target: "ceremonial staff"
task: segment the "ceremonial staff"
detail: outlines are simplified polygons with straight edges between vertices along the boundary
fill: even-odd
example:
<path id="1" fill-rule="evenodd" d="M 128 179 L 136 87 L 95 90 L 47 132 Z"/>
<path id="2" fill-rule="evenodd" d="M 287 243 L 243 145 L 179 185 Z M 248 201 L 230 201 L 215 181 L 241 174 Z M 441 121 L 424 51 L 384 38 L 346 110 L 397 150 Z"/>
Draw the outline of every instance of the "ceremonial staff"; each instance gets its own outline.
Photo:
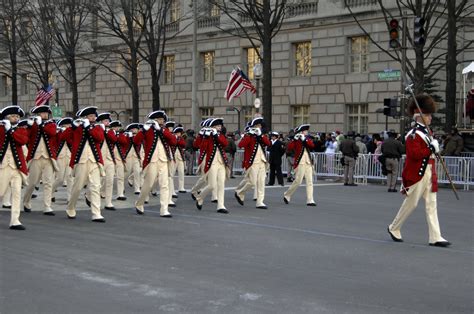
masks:
<path id="1" fill-rule="evenodd" d="M 432 139 L 432 132 L 424 117 L 424 115 L 415 96 L 414 92 L 412 88 L 414 84 L 406 84 L 406 86 L 405 91 L 409 92 L 413 98 L 416 106 L 419 112 L 422 119 L 423 123 L 426 127 L 429 133 L 429 137 L 431 141 Z M 439 153 L 440 152 L 434 152 L 434 153 L 438 160 L 441 164 L 450 184 L 451 187 L 455 195 L 457 200 L 459 200 L 459 196 L 448 171 L 444 160 Z"/>

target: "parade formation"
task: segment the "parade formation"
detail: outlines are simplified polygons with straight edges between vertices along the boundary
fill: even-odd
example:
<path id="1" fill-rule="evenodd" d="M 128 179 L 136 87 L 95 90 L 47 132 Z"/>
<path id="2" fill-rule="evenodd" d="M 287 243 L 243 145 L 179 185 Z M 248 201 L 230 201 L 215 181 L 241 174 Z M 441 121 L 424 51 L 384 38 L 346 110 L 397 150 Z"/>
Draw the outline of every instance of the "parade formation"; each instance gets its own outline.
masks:
<path id="1" fill-rule="evenodd" d="M 25 226 L 20 222 L 20 202 L 23 188 L 23 211 L 28 214 L 33 208 L 31 200 L 41 180 L 43 191 L 43 215 L 54 216 L 55 191 L 61 186 L 67 188 L 67 203 L 66 214 L 69 219 L 75 219 L 77 203 L 82 190 L 86 189 L 84 200 L 91 211 L 92 222 L 106 223 L 101 210 L 112 211 L 116 209 L 114 203 L 126 200 L 125 183 L 132 187 L 136 198 L 135 213 L 143 216 L 151 194 L 160 196 L 160 217 L 173 218 L 170 209 L 177 206 L 175 202 L 179 194 L 187 193 L 184 186 L 186 163 L 186 144 L 183 126 L 169 119 L 165 111 L 160 110 L 149 113 L 144 124 L 134 122 L 124 127 L 120 121 L 113 121 L 109 112 L 98 113 L 98 107 L 88 106 L 78 111 L 75 117 L 66 117 L 55 120 L 51 119 L 51 109 L 47 104 L 31 108 L 29 118 L 20 121 L 26 114 L 19 106 L 4 107 L 0 113 L 0 178 L 0 196 L 11 211 L 10 230 L 26 230 Z M 282 156 L 286 153 L 291 156 L 294 179 L 282 198 L 282 202 L 289 204 L 293 195 L 304 179 L 306 184 L 306 206 L 316 206 L 313 189 L 314 163 L 311 152 L 315 147 L 315 139 L 309 134 L 310 124 L 302 124 L 294 129 L 294 134 L 288 143 L 282 143 L 277 132 L 265 130 L 265 119 L 257 115 L 248 124 L 237 146 L 244 150 L 242 165 L 244 172 L 241 180 L 234 192 L 236 203 L 244 207 L 247 193 L 252 191 L 256 209 L 269 209 L 265 202 L 265 186 L 275 184 L 275 177 L 280 185 L 284 187 L 281 166 Z M 441 236 L 436 207 L 437 178 L 434 166 L 435 155 L 440 152 L 439 143 L 431 137 L 429 126 L 431 115 L 436 109 L 436 105 L 430 96 L 424 94 L 412 99 L 408 107 L 409 113 L 414 119 L 413 127 L 406 136 L 406 150 L 407 160 L 403 170 L 401 191 L 405 199 L 397 215 L 387 229 L 392 241 L 402 242 L 401 227 L 417 205 L 421 197 L 425 198 L 427 220 L 429 229 L 429 245 L 443 247 L 452 244 Z M 202 211 L 208 194 L 212 203 L 216 203 L 217 213 L 227 214 L 231 211 L 224 203 L 225 181 L 232 176 L 230 160 L 225 148 L 229 145 L 223 118 L 213 117 L 201 121 L 201 129 L 192 142 L 192 147 L 199 151 L 197 158 L 197 172 L 200 177 L 190 191 L 189 201 L 193 200 L 197 209 Z M 346 161 L 344 185 L 355 186 L 352 176 L 355 159 L 359 150 L 354 139 L 342 141 L 341 150 Z M 390 168 L 398 169 L 398 160 L 402 151 L 388 141 L 384 148 Z M 396 176 L 388 181 L 389 192 L 395 191 Z M 176 175 L 178 186 L 173 184 Z M 270 178 L 267 184 L 267 172 Z"/>

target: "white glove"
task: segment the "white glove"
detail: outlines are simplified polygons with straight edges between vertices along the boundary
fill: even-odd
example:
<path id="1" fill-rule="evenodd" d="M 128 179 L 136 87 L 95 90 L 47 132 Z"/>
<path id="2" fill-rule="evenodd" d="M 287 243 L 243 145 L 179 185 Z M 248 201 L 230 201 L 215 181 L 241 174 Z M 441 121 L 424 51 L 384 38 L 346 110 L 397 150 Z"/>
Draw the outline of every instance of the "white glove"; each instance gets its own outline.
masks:
<path id="1" fill-rule="evenodd" d="M 133 133 L 131 132 L 125 132 L 126 136 L 131 138 L 132 136 L 133 138 Z"/>
<path id="2" fill-rule="evenodd" d="M 8 131 L 11 127 L 11 122 L 8 120 L 3 120 L 2 122 L 4 126 L 6 131 Z"/>
<path id="3" fill-rule="evenodd" d="M 253 131 L 255 131 L 254 134 L 258 136 L 261 136 L 262 132 L 261 129 L 257 128 Z"/>
<path id="4" fill-rule="evenodd" d="M 304 134 L 300 134 L 300 137 L 301 141 L 305 141 L 306 137 Z"/>
<path id="5" fill-rule="evenodd" d="M 210 129 L 206 129 L 204 133 L 205 136 L 210 136 L 212 132 Z"/>
<path id="6" fill-rule="evenodd" d="M 84 122 L 80 119 L 76 119 L 78 120 L 74 120 L 73 123 L 76 127 L 78 127 Z M 29 121 L 28 122 L 29 124 Z"/>
<path id="7" fill-rule="evenodd" d="M 212 135 L 217 135 L 218 131 L 216 129 L 213 128 L 211 129 Z"/>
<path id="8" fill-rule="evenodd" d="M 435 139 L 434 139 L 430 142 L 430 146 L 431 148 L 434 152 L 435 153 L 439 153 L 440 151 L 439 142 Z"/>
<path id="9" fill-rule="evenodd" d="M 61 127 L 59 128 L 61 132 L 63 132 L 67 129 L 65 127 Z"/>
<path id="10" fill-rule="evenodd" d="M 255 135 L 255 130 L 253 128 L 249 128 L 248 133 L 253 135 L 254 133 Z"/>
<path id="11" fill-rule="evenodd" d="M 143 129 L 146 131 L 148 131 L 150 129 L 151 125 L 151 124 L 146 123 L 143 125 Z"/>
<path id="12" fill-rule="evenodd" d="M 90 121 L 87 119 L 83 119 L 83 127 L 86 128 L 90 126 Z"/>
<path id="13" fill-rule="evenodd" d="M 106 128 L 104 124 L 102 123 L 100 123 L 99 126 L 105 131 Z"/>
<path id="14" fill-rule="evenodd" d="M 42 121 L 42 118 L 40 116 L 36 116 L 34 117 L 34 121 L 37 125 L 41 125 Z"/>

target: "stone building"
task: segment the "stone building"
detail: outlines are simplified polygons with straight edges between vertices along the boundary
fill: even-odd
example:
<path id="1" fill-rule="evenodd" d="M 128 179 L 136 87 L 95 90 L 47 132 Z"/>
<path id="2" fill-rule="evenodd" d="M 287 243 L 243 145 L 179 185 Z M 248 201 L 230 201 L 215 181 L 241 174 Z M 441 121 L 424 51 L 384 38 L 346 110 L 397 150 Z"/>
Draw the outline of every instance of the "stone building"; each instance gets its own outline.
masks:
<path id="1" fill-rule="evenodd" d="M 312 1 L 299 1 L 292 6 L 279 33 L 274 39 L 272 48 L 273 116 L 273 129 L 284 133 L 300 123 L 311 123 L 313 131 L 353 130 L 362 134 L 380 132 L 386 128 L 399 130 L 399 120 L 384 116 L 382 112 L 384 98 L 399 97 L 401 88 L 400 73 L 401 66 L 376 47 L 358 26 L 345 6 L 343 0 L 316 0 Z M 248 40 L 234 37 L 218 29 L 215 25 L 225 26 L 230 20 L 216 8 L 200 4 L 200 13 L 195 24 L 191 18 L 180 21 L 170 31 L 182 31 L 166 45 L 165 64 L 161 79 L 161 104 L 171 117 L 187 128 L 191 128 L 192 80 L 192 56 L 193 26 L 197 26 L 198 65 L 197 100 L 199 116 L 197 120 L 210 116 L 223 116 L 228 130 L 243 129 L 244 124 L 256 113 L 253 107 L 255 95 L 246 93 L 229 103 L 223 96 L 232 69 L 239 65 L 254 82 L 253 67 L 259 60 Z M 131 110 L 131 90 L 123 81 L 105 68 L 82 61 L 79 68 L 79 75 L 88 73 L 91 69 L 95 72 L 79 85 L 80 104 L 97 105 L 102 111 L 113 111 L 122 122 L 129 122 Z M 376 0 L 348 0 L 366 30 L 374 40 L 384 47 L 388 47 L 389 33 Z M 149 70 L 141 63 L 139 80 L 140 90 L 140 114 L 142 121 L 151 108 L 151 84 Z M 27 82 L 25 75 L 20 75 L 20 102 L 25 108 L 33 104 L 35 88 Z M 64 112 L 72 112 L 71 93 L 66 83 L 59 81 L 58 97 L 60 106 Z M 190 0 L 174 0 L 170 17 L 191 16 Z M 7 78 L 2 76 L 0 83 L 0 103 L 5 104 L 9 101 Z M 471 48 L 459 56 L 460 68 L 474 58 L 474 52 Z M 466 40 L 473 40 L 473 22 L 458 32 Z M 444 94 L 444 71 L 440 71 L 437 78 L 440 84 L 440 94 Z M 387 6 L 395 6 L 395 1 L 384 1 Z M 414 53 L 408 50 L 408 58 L 414 59 Z M 408 17 L 410 28 L 414 17 Z M 126 71 L 115 65 L 116 71 Z"/>

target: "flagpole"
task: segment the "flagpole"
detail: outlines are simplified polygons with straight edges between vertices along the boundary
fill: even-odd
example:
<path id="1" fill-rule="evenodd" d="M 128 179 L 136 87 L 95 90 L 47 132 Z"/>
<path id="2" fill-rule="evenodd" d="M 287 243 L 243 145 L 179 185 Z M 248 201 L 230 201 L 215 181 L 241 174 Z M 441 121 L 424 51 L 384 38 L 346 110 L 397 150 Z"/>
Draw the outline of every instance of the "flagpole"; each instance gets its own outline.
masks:
<path id="1" fill-rule="evenodd" d="M 193 33 L 192 42 L 193 46 L 192 61 L 192 105 L 191 109 L 192 113 L 191 118 L 191 129 L 195 131 L 197 127 L 198 115 L 197 92 L 197 53 L 198 55 L 197 46 L 197 0 L 192 0 L 193 18 Z"/>

